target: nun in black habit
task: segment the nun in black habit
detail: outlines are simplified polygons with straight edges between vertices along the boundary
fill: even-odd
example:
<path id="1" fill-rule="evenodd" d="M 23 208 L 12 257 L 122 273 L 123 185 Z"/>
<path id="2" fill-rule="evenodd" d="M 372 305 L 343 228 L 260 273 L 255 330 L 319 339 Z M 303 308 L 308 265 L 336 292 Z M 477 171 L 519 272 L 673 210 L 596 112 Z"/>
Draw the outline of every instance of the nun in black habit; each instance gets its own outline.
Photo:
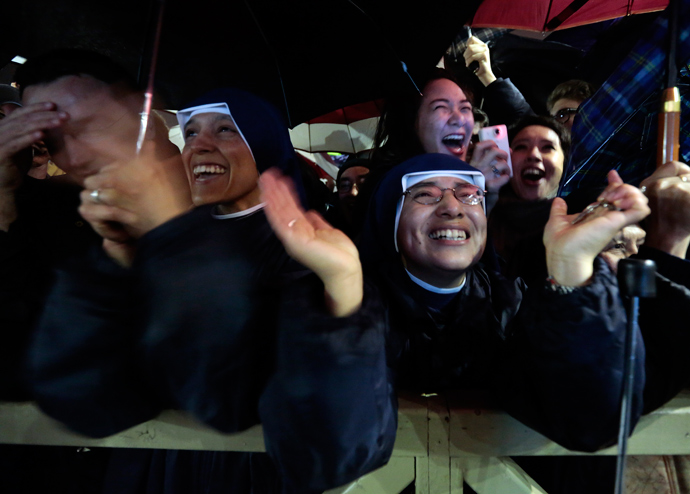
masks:
<path id="1" fill-rule="evenodd" d="M 48 304 L 33 353 L 34 389 L 41 408 L 73 429 L 94 436 L 109 435 L 153 417 L 158 410 L 169 408 L 186 410 L 205 423 L 224 432 L 236 432 L 264 421 L 266 445 L 275 462 L 261 454 L 182 452 L 128 453 L 114 475 L 139 465 L 141 474 L 126 482 L 107 482 L 115 490 L 174 493 L 219 488 L 232 492 L 319 492 L 354 479 L 386 462 L 395 438 L 395 411 L 391 406 L 381 320 L 372 304 L 361 298 L 361 269 L 343 273 L 348 280 L 359 277 L 355 296 L 329 296 L 329 288 L 307 269 L 290 258 L 268 224 L 259 195 L 258 177 L 268 167 L 276 167 L 299 184 L 298 163 L 285 125 L 275 107 L 245 91 L 226 89 L 211 92 L 177 114 L 185 141 L 183 160 L 196 209 L 159 225 L 138 238 L 132 264 L 115 282 L 111 272 L 87 266 L 61 275 Z M 135 335 L 106 346 L 92 343 L 106 334 L 111 342 L 129 326 Z M 135 307 L 122 306 L 122 291 L 131 291 Z M 88 188 L 111 184 L 107 176 L 90 180 Z M 127 190 L 100 194 L 109 199 L 126 196 Z M 297 438 L 278 450 L 271 445 L 288 437 Z M 128 385 L 146 389 L 148 393 L 128 394 Z M 124 221 L 116 213 L 98 221 Z M 145 456 L 133 462 L 130 454 Z M 357 407 L 350 406 L 356 393 Z"/>
<path id="2" fill-rule="evenodd" d="M 484 178 L 480 172 L 455 157 L 425 153 L 394 167 L 375 189 L 359 247 L 365 271 L 379 289 L 387 315 L 386 341 L 392 382 L 397 389 L 412 389 L 427 393 L 455 389 L 488 389 L 494 391 L 506 410 L 526 424 L 570 449 L 592 451 L 615 440 L 618 422 L 625 328 L 625 315 L 614 274 L 596 256 L 620 226 L 637 221 L 649 212 L 638 191 L 615 180 L 604 194 L 622 208 L 597 222 L 572 225 L 563 200 L 556 199 L 545 239 L 551 279 L 528 290 L 521 280 L 509 280 L 479 264 L 486 243 L 486 218 L 483 206 Z M 306 264 L 313 250 L 308 247 L 314 234 L 297 235 L 292 226 L 301 222 L 296 205 L 292 209 L 274 198 L 281 195 L 271 186 L 267 206 L 268 218 L 289 252 Z M 641 415 L 644 374 L 644 350 L 640 341 L 637 357 L 633 421 Z M 328 256 L 322 255 L 321 266 L 309 265 L 323 279 L 328 277 Z M 333 255 L 333 271 L 342 271 L 345 255 Z M 261 181 L 274 180 L 271 173 Z"/>

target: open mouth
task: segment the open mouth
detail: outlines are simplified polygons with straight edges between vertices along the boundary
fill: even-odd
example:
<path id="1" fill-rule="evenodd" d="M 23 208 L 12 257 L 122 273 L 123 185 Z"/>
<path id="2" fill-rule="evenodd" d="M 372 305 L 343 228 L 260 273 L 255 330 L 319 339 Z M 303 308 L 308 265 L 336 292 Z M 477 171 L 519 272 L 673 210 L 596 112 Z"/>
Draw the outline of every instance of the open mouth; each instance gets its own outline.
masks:
<path id="1" fill-rule="evenodd" d="M 521 176 L 522 180 L 529 185 L 538 185 L 541 179 L 545 177 L 546 174 L 545 171 L 537 168 L 527 168 L 522 171 Z"/>
<path id="2" fill-rule="evenodd" d="M 466 231 L 462 230 L 452 229 L 440 229 L 432 232 L 428 235 L 430 239 L 437 240 L 450 240 L 459 241 L 467 239 L 468 236 Z"/>
<path id="3" fill-rule="evenodd" d="M 196 180 L 203 180 L 211 178 L 215 176 L 220 175 L 226 173 L 227 168 L 223 166 L 215 164 L 204 164 L 200 165 L 195 165 L 192 170 L 192 171 Z"/>
<path id="4" fill-rule="evenodd" d="M 451 134 L 443 137 L 442 142 L 453 154 L 462 154 L 465 148 L 465 134 Z"/>

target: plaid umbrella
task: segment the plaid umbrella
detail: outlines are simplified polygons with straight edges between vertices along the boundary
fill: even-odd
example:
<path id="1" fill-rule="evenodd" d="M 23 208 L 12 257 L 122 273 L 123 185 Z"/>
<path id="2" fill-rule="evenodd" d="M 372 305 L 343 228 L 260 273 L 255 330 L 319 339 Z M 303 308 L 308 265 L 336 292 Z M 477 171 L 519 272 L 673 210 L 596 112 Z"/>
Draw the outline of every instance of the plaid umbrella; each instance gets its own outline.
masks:
<path id="1" fill-rule="evenodd" d="M 665 11 L 653 24 L 629 54 L 591 99 L 583 104 L 573 127 L 573 146 L 571 157 L 559 195 L 565 196 L 577 188 L 600 186 L 606 184 L 606 173 L 611 169 L 616 169 L 625 182 L 636 185 L 656 169 L 656 151 L 657 117 L 661 90 L 665 85 L 666 52 L 670 11 Z M 681 76 L 678 85 L 681 95 L 680 157 L 685 162 L 690 161 L 690 90 L 687 64 L 690 60 L 690 0 L 682 0 L 679 6 L 677 58 Z"/>

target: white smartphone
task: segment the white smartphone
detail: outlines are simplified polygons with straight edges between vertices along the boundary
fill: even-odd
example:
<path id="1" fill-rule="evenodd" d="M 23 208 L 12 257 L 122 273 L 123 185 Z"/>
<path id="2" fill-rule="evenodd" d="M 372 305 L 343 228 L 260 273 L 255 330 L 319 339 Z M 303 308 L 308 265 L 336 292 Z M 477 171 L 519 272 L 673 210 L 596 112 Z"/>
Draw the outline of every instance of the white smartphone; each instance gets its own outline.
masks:
<path id="1" fill-rule="evenodd" d="M 498 148 L 506 152 L 508 157 L 507 161 L 510 171 L 510 177 L 513 177 L 513 170 L 511 161 L 507 127 L 503 124 L 501 125 L 490 126 L 479 129 L 478 135 L 480 141 L 492 140 L 497 143 Z"/>

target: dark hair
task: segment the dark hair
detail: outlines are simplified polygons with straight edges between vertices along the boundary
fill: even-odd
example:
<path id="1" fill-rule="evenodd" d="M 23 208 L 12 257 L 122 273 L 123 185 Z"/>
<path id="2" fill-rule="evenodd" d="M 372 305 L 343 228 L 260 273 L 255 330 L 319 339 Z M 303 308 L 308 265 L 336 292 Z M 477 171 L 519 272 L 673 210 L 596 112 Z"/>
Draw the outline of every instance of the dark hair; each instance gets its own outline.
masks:
<path id="1" fill-rule="evenodd" d="M 551 112 L 556 102 L 561 99 L 570 99 L 581 102 L 591 97 L 595 91 L 595 87 L 591 84 L 583 80 L 569 80 L 558 85 L 549 95 L 546 102 L 547 112 Z"/>
<path id="2" fill-rule="evenodd" d="M 51 83 L 62 77 L 80 75 L 87 75 L 110 85 L 118 83 L 123 84 L 129 89 L 135 91 L 140 90 L 139 84 L 126 70 L 107 57 L 98 53 L 75 49 L 60 49 L 29 59 L 24 65 L 20 66 L 16 73 L 16 80 L 22 94 L 27 87 L 33 85 Z"/>
<path id="3" fill-rule="evenodd" d="M 372 160 L 377 165 L 385 163 L 399 163 L 419 154 L 423 154 L 424 150 L 417 135 L 415 125 L 419 108 L 422 98 L 419 93 L 415 92 L 388 98 L 386 102 L 376 130 Z M 459 82 L 452 72 L 437 67 L 425 81 L 421 91 L 432 81 L 440 79 L 448 79 L 460 87 L 473 105 L 473 93 L 469 88 Z"/>
<path id="4" fill-rule="evenodd" d="M 509 140 L 511 144 L 516 135 L 528 126 L 540 126 L 548 128 L 554 131 L 558 136 L 564 156 L 564 162 L 567 163 L 569 157 L 571 146 L 571 142 L 570 133 L 567 128 L 552 117 L 543 115 L 541 116 L 529 115 L 521 119 L 509 128 Z"/>
<path id="5" fill-rule="evenodd" d="M 336 185 L 339 185 L 341 177 L 345 171 L 349 169 L 357 166 L 364 167 L 368 169 L 371 167 L 371 160 L 364 158 L 352 158 L 354 159 L 349 159 L 342 164 L 338 171 L 336 179 Z"/>

